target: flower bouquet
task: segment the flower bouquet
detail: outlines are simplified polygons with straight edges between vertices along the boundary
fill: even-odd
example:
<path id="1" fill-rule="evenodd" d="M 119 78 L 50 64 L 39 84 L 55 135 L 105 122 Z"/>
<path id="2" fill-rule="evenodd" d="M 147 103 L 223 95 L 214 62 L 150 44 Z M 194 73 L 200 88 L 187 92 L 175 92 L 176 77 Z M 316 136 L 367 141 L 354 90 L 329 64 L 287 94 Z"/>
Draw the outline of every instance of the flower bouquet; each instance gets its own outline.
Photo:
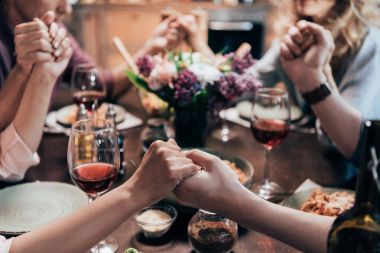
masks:
<path id="1" fill-rule="evenodd" d="M 255 61 L 249 53 L 242 56 L 235 53 L 224 54 L 219 54 L 211 58 L 196 52 L 192 53 L 178 52 L 180 53 L 169 52 L 163 55 L 146 55 L 137 60 L 137 65 L 140 73 L 136 73 L 128 70 L 127 75 L 132 83 L 137 87 L 146 91 L 153 93 L 168 104 L 168 109 L 173 108 L 175 113 L 174 125 L 176 129 L 176 138 L 180 145 L 184 147 L 204 146 L 207 126 L 207 112 L 216 113 L 245 92 L 254 91 L 260 84 L 252 74 L 247 69 L 253 65 Z"/>

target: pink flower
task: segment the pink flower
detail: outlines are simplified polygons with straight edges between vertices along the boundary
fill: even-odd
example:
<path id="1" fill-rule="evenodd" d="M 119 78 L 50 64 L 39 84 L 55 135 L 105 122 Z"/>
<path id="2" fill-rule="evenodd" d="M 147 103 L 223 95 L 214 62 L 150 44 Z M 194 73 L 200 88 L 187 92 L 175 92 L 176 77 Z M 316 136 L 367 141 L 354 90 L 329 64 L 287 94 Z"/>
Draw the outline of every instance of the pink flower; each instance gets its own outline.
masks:
<path id="1" fill-rule="evenodd" d="M 154 56 L 155 65 L 150 74 L 148 84 L 150 89 L 154 90 L 159 90 L 167 85 L 172 86 L 172 84 L 173 80 L 177 78 L 177 73 L 176 66 L 171 62 L 166 59 L 164 59 L 160 56 Z"/>

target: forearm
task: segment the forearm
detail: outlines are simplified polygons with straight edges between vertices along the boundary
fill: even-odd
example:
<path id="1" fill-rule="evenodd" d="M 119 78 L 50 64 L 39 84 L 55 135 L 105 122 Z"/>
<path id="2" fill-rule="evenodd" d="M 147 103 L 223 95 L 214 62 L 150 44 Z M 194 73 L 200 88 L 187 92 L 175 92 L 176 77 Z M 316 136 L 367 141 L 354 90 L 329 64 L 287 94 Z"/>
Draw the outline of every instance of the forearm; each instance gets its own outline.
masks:
<path id="1" fill-rule="evenodd" d="M 124 63 L 113 68 L 111 73 L 112 75 L 112 87 L 110 90 L 113 92 L 110 95 L 111 98 L 116 98 L 116 99 L 127 93 L 131 87 L 131 84 L 126 74 L 127 65 Z"/>
<path id="2" fill-rule="evenodd" d="M 46 115 L 50 102 L 52 92 L 56 79 L 51 77 L 35 67 L 34 68 L 27 84 L 15 117 L 14 122 L 15 127 L 19 135 L 32 152 L 36 152 L 41 139 Z"/>
<path id="3" fill-rule="evenodd" d="M 142 57 L 147 54 L 154 55 L 160 52 L 161 51 L 154 47 L 154 44 L 152 40 L 150 39 L 148 40 L 147 40 L 145 44 L 133 55 L 134 60 L 137 61 L 138 58 Z"/>
<path id="4" fill-rule="evenodd" d="M 214 55 L 213 51 L 210 48 L 205 41 L 204 41 L 200 38 L 195 39 L 195 38 L 191 40 L 190 39 L 189 44 L 190 46 L 194 52 L 199 52 L 206 56 L 211 57 L 215 56 Z"/>
<path id="5" fill-rule="evenodd" d="M 263 200 L 246 190 L 243 194 L 239 195 L 239 198 L 235 198 L 234 208 L 229 216 L 232 219 L 236 221 L 241 225 L 267 235 L 284 242 L 304 252 L 326 252 L 328 234 L 334 218 L 310 214 L 271 203 Z"/>
<path id="6" fill-rule="evenodd" d="M 12 69 L 5 82 L 0 92 L 0 116 L 1 114 L 0 123 L 0 131 L 4 130 L 14 119 L 16 113 L 18 108 L 26 86 L 27 81 L 29 77 L 29 73 L 23 70 L 20 66 L 16 64 L 16 66 Z"/>
<path id="7" fill-rule="evenodd" d="M 337 91 L 333 91 L 331 95 L 321 102 L 311 107 L 315 114 L 319 119 L 324 130 L 341 151 L 347 158 L 351 158 L 355 150 L 359 140 L 360 132 L 361 116 L 359 112 L 348 104 L 341 95 Z"/>
<path id="8" fill-rule="evenodd" d="M 52 223 L 40 229 L 27 233 L 15 238 L 11 249 L 11 253 L 19 253 L 23 252 L 34 253 L 48 253 L 52 252 L 59 253 L 76 252 L 81 253 L 86 251 L 110 233 L 142 207 L 133 197 L 128 189 L 124 185 L 104 195 L 88 206 L 78 211 L 74 214 Z"/>

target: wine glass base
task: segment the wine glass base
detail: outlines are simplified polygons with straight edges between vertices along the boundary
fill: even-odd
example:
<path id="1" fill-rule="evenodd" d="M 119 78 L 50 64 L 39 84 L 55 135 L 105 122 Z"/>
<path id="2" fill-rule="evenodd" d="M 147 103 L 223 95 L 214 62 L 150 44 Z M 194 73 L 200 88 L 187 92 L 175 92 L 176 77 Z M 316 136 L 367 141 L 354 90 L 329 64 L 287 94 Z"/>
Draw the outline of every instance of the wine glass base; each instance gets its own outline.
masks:
<path id="1" fill-rule="evenodd" d="M 284 192 L 283 188 L 278 184 L 272 181 L 265 183 L 257 183 L 252 185 L 251 190 L 258 196 L 263 199 L 268 200 L 272 199 L 277 198 Z"/>
<path id="2" fill-rule="evenodd" d="M 212 134 L 213 138 L 214 138 L 223 142 L 227 142 L 236 137 L 236 134 L 233 133 L 229 127 L 221 127 L 223 128 L 218 128 L 213 131 Z"/>
<path id="3" fill-rule="evenodd" d="M 112 237 L 109 236 L 107 237 L 95 245 L 94 247 L 90 249 L 89 253 L 115 253 L 119 249 L 119 245 L 118 240 Z"/>

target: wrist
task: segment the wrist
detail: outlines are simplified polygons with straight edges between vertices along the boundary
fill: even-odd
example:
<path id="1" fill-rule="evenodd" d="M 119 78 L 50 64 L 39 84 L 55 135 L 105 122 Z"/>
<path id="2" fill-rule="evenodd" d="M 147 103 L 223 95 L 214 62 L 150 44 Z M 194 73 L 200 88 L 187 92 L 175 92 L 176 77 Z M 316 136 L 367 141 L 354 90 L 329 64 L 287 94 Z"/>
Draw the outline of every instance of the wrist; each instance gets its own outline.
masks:
<path id="1" fill-rule="evenodd" d="M 298 87 L 300 93 L 304 93 L 309 92 L 320 86 L 322 83 L 326 83 L 327 82 L 327 78 L 323 70 L 320 70 L 316 71 L 309 71 L 311 72 L 306 71 L 303 73 L 307 74 L 302 76 L 304 77 L 296 82 L 296 86 Z"/>
<path id="2" fill-rule="evenodd" d="M 33 66 L 27 67 L 18 63 L 16 63 L 15 68 L 16 71 L 20 74 L 25 77 L 29 77 L 31 73 L 32 67 Z"/>
<path id="3" fill-rule="evenodd" d="M 137 211 L 150 204 L 147 194 L 142 192 L 139 192 L 138 187 L 138 186 L 134 184 L 135 179 L 134 181 L 133 175 L 128 181 L 121 186 L 121 188 L 124 194 L 126 202 L 125 203 L 129 209 L 133 208 L 135 210 L 133 211 Z M 134 204 L 132 206 L 131 202 L 132 203 Z"/>
<path id="4" fill-rule="evenodd" d="M 41 64 L 35 64 L 32 70 L 33 75 L 34 74 L 38 74 L 36 75 L 41 76 L 41 79 L 45 82 L 43 83 L 51 84 L 54 86 L 57 81 L 59 77 L 47 69 L 48 67 L 48 65 L 46 65 L 51 63 L 43 63 Z"/>

